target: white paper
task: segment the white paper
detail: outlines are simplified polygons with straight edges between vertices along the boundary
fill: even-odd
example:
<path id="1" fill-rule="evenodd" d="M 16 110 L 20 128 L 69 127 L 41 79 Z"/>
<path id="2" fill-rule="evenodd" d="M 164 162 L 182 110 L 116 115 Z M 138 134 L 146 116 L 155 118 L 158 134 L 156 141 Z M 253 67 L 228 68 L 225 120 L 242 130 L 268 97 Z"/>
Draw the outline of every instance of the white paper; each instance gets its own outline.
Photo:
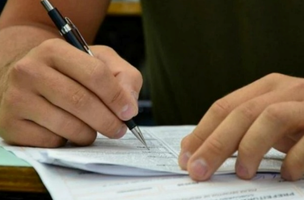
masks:
<path id="1" fill-rule="evenodd" d="M 209 181 L 203 182 L 196 182 L 192 180 L 186 175 L 181 175 L 146 177 L 134 177 L 112 176 L 99 174 L 78 170 L 43 164 L 35 160 L 26 154 L 26 148 L 18 147 L 14 147 L 15 154 L 27 161 L 35 168 L 49 192 L 54 200 L 111 200 L 115 199 L 132 200 L 198 200 L 202 199 L 215 200 L 297 200 L 304 199 L 304 179 L 294 182 L 289 182 L 283 181 L 277 173 L 258 174 L 250 181 L 240 180 L 234 175 L 215 175 Z"/>
<path id="2" fill-rule="evenodd" d="M 196 200 L 200 199 L 217 200 L 290 200 L 304 199 L 304 179 L 296 182 L 286 182 L 281 179 L 278 173 L 257 174 L 251 181 L 240 180 L 234 174 L 222 175 L 215 175 L 209 181 L 203 182 L 196 182 L 192 180 L 186 175 L 173 175 L 148 177 L 142 176 L 118 176 L 98 174 L 85 171 L 44 164 L 37 161 L 36 159 L 44 159 L 47 150 L 40 151 L 41 149 L 8 146 L 2 143 L 5 148 L 12 151 L 21 158 L 29 162 L 35 168 L 49 192 L 54 200 L 73 200 L 97 199 L 106 200 L 118 199 L 131 200 L 151 200 L 155 199 L 170 200 Z M 179 139 L 174 135 L 179 131 L 189 133 L 190 127 L 159 127 L 157 128 L 149 128 L 149 135 L 147 139 L 149 143 L 153 140 L 162 140 L 162 148 L 176 156 L 179 151 Z M 272 150 L 264 161 L 264 170 L 277 170 L 284 155 Z M 140 150 L 136 150 L 135 146 L 136 140 L 133 141 L 131 134 L 119 142 L 115 150 L 121 149 L 128 151 L 130 147 L 135 149 L 131 156 L 135 156 L 137 151 L 143 152 L 140 143 Z M 229 161 L 225 163 L 221 169 L 228 171 L 234 167 L 235 158 L 232 157 Z M 98 153 L 101 142 L 93 147 Z M 102 147 L 109 149 L 108 154 L 113 154 L 112 149 L 105 145 Z M 79 163 L 91 163 L 86 159 L 82 158 Z M 172 161 L 166 161 L 166 170 Z M 48 155 L 57 155 L 57 151 Z M 115 162 L 115 155 L 110 162 Z M 105 144 L 111 144 L 105 141 Z M 171 160 L 169 156 L 166 159 Z M 90 150 L 89 147 L 86 151 Z M 171 141 L 176 140 L 176 142 Z"/>
<path id="3" fill-rule="evenodd" d="M 180 141 L 195 128 L 192 126 L 161 126 L 159 127 L 141 127 L 142 131 L 150 150 L 146 149 L 129 131 L 123 138 L 112 140 L 99 135 L 93 145 L 86 147 L 77 147 L 70 145 L 66 145 L 65 147 L 56 149 L 26 148 L 26 153 L 36 160 L 40 162 L 68 167 L 75 168 L 98 173 L 113 175 L 146 176 L 168 175 L 177 174 L 187 174 L 187 172 L 180 169 L 177 161 L 180 148 Z M 259 168 L 259 172 L 279 172 L 284 154 L 272 149 L 265 157 Z M 231 158 L 227 159 L 218 170 L 216 174 L 235 173 L 236 153 Z"/>

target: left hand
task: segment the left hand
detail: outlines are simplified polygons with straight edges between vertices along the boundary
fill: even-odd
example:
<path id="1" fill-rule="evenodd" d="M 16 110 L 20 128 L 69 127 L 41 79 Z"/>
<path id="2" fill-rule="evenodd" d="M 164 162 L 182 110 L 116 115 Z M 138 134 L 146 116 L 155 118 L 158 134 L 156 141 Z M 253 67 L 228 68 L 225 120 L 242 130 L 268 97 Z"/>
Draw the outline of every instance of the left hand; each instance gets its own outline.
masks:
<path id="1" fill-rule="evenodd" d="M 220 99 L 214 103 L 203 117 L 194 131 L 183 139 L 181 145 L 181 152 L 179 158 L 179 163 L 182 169 L 188 170 L 191 177 L 195 180 L 201 181 L 209 179 L 216 170 L 220 167 L 222 163 L 236 151 L 238 151 L 238 155 L 236 165 L 236 174 L 243 179 L 250 179 L 254 176 L 263 157 L 271 147 L 286 153 L 281 169 L 281 174 L 284 179 L 289 180 L 296 180 L 302 177 L 304 173 L 304 138 L 302 137 L 304 133 L 304 79 L 278 74 L 270 74 Z"/>

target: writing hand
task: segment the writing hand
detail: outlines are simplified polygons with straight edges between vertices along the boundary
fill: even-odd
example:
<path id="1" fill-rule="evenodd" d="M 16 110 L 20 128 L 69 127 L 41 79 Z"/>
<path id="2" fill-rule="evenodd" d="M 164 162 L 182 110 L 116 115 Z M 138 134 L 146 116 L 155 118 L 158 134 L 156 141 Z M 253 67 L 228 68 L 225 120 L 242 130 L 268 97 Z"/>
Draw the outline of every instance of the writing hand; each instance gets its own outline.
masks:
<path id="1" fill-rule="evenodd" d="M 304 126 L 304 79 L 287 76 L 279 74 L 271 74 L 263 78 L 228 95 L 214 103 L 203 117 L 194 131 L 183 139 L 181 146 L 181 152 L 179 158 L 179 163 L 182 168 L 188 170 L 191 177 L 196 180 L 208 180 L 224 161 L 236 151 L 238 151 L 238 155 L 236 165 L 236 172 L 239 177 L 245 179 L 250 179 L 254 176 L 263 157 L 271 147 L 287 153 L 282 166 L 281 171 L 282 177 L 288 180 L 295 180 L 301 178 L 304 172 L 304 140 L 303 136 Z"/>
<path id="2" fill-rule="evenodd" d="M 89 145 L 95 140 L 97 131 L 111 138 L 118 138 L 123 136 L 127 128 L 122 121 L 131 119 L 138 111 L 136 100 L 142 84 L 142 78 L 139 72 L 133 67 L 117 55 L 114 51 L 107 47 L 99 46 L 92 47 L 93 57 L 79 50 L 62 40 L 58 39 L 50 39 L 33 49 L 26 55 L 12 66 L 8 76 L 6 89 L 1 100 L 0 111 L 0 136 L 8 143 L 19 145 L 46 147 L 57 147 L 63 145 L 67 139 L 78 145 Z"/>

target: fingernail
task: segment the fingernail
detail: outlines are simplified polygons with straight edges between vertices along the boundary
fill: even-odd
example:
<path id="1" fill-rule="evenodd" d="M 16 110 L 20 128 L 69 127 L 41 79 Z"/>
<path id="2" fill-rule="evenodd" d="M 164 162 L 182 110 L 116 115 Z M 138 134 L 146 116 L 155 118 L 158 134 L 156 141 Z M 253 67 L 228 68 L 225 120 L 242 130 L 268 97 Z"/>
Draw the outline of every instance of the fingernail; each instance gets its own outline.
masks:
<path id="1" fill-rule="evenodd" d="M 244 178 L 249 178 L 249 174 L 248 170 L 245 166 L 240 163 L 237 163 L 236 171 L 239 177 Z"/>
<path id="2" fill-rule="evenodd" d="M 133 107 L 128 105 L 126 105 L 122 108 L 121 115 L 121 119 L 124 120 L 128 120 L 132 118 L 135 114 Z"/>
<path id="3" fill-rule="evenodd" d="M 193 175 L 197 179 L 202 180 L 204 179 L 206 174 L 207 174 L 208 169 L 207 164 L 204 159 L 201 158 L 196 160 L 190 165 L 190 170 L 187 170 L 190 172 L 191 171 Z"/>
<path id="4" fill-rule="evenodd" d="M 191 153 L 189 152 L 181 152 L 179 159 L 180 167 L 183 169 L 187 169 L 187 165 L 188 161 L 191 156 Z"/>
<path id="5" fill-rule="evenodd" d="M 124 125 L 119 129 L 118 130 L 114 136 L 115 140 L 116 139 L 120 138 L 124 136 L 127 130 L 127 127 Z"/>

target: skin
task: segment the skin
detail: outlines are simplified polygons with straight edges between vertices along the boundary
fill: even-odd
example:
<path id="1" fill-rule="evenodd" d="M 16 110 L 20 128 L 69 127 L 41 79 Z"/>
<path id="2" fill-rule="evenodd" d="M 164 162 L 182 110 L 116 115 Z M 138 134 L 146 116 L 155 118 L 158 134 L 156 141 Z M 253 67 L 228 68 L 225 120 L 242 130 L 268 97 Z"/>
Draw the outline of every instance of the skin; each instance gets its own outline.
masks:
<path id="1" fill-rule="evenodd" d="M 111 138 L 118 138 L 124 135 L 126 128 L 122 121 L 129 119 L 138 113 L 136 102 L 142 83 L 142 77 L 136 69 L 121 58 L 110 47 L 100 46 L 92 46 L 94 58 L 80 51 L 63 41 L 61 37 L 38 0 L 9 0 L 0 18 L 0 135 L 6 142 L 16 145 L 47 147 L 59 147 L 69 140 L 79 145 L 90 145 L 95 139 L 97 131 Z M 287 153 L 281 169 L 282 176 L 288 180 L 298 180 L 304 173 L 304 141 L 303 137 L 304 95 L 304 79 L 277 74 L 271 74 L 230 94 L 215 102 L 204 116 L 194 131 L 182 140 L 179 161 L 181 168 L 188 170 L 191 177 L 195 180 L 201 181 L 208 180 L 219 167 L 233 152 L 238 151 L 236 170 L 238 176 L 243 179 L 251 179 L 255 174 L 263 155 L 272 147 Z M 52 0 L 53 5 L 59 8 L 62 13 L 72 19 L 88 42 L 92 42 L 95 35 L 108 7 L 109 1 L 92 0 L 88 1 L 61 0 Z"/>
<path id="2" fill-rule="evenodd" d="M 237 175 L 243 179 L 250 179 L 255 175 L 260 162 L 269 149 L 273 147 L 283 152 L 287 153 L 281 168 L 281 176 L 287 180 L 293 181 L 301 178 L 304 172 L 304 138 L 302 137 L 304 132 L 304 97 L 303 93 L 304 89 L 304 80 L 301 78 L 292 77 L 279 74 L 270 74 L 263 78 L 235 91 L 219 100 L 214 103 L 203 117 L 194 131 L 183 139 L 181 145 L 181 152 L 179 156 L 179 163 L 182 168 L 189 171 L 190 176 L 195 180 L 201 181 L 208 180 L 211 176 L 229 156 L 237 150 L 238 154 L 237 161 L 235 166 Z"/>
<path id="3" fill-rule="evenodd" d="M 1 96 L 0 113 L 0 136 L 8 143 L 16 145 L 47 147 L 55 147 L 62 146 L 68 140 L 78 145 L 89 145 L 95 140 L 97 131 L 110 138 L 121 138 L 125 133 L 127 128 L 122 121 L 132 118 L 138 113 L 137 102 L 138 94 L 142 85 L 142 76 L 135 68 L 118 56 L 116 52 L 109 47 L 97 46 L 92 47 L 93 57 L 77 49 L 64 41 L 50 20 L 40 1 L 26 0 L 22 1 L 9 0 L 0 20 L 0 40 L 1 70 L 1 85 L 0 92 Z M 52 3 L 73 20 L 85 37 L 91 42 L 101 22 L 109 2 L 105 1 L 93 0 L 88 2 L 82 1 L 59 1 L 53 0 Z"/>

